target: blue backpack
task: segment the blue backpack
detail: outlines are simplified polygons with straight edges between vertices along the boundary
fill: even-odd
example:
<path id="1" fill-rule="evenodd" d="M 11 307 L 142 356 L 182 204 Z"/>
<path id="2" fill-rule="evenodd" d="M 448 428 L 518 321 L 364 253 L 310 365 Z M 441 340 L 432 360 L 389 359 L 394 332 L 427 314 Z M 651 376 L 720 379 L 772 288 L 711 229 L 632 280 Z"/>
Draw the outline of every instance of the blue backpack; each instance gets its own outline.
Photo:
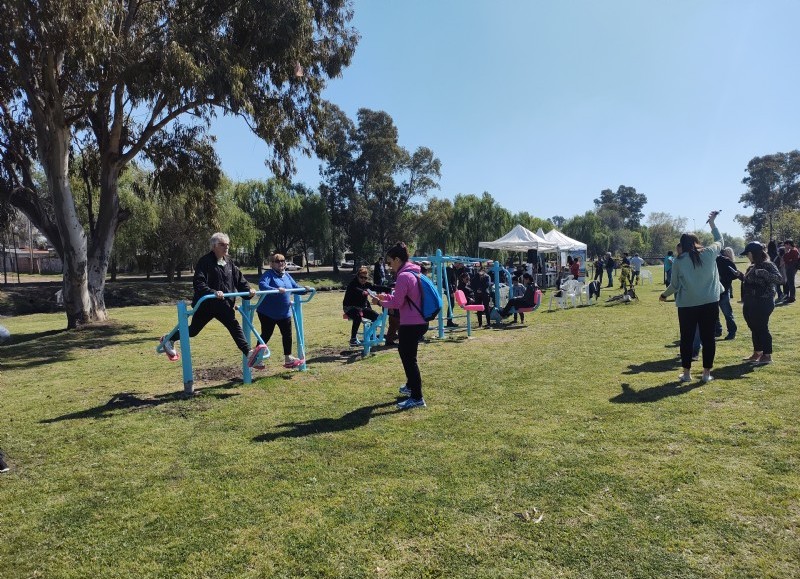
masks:
<path id="1" fill-rule="evenodd" d="M 418 306 L 411 300 L 406 297 L 411 305 L 418 311 L 425 321 L 431 321 L 437 317 L 443 305 L 442 300 L 437 288 L 427 276 L 416 273 L 415 275 L 418 279 L 420 283 L 420 305 Z"/>

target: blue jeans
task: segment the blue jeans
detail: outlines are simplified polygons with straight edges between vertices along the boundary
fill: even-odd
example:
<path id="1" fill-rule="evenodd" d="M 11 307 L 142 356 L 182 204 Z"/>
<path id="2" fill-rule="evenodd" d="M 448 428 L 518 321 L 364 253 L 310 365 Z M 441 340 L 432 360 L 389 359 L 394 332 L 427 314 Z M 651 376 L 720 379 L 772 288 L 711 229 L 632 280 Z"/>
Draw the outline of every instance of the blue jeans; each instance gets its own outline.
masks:
<path id="1" fill-rule="evenodd" d="M 737 324 L 735 323 L 734 316 L 730 300 L 730 295 L 728 291 L 724 291 L 720 296 L 719 305 L 719 309 L 726 323 L 727 334 L 731 336 L 735 335 L 737 331 Z M 721 321 L 718 319 L 716 323 L 716 328 L 715 335 L 721 335 L 722 331 Z"/>

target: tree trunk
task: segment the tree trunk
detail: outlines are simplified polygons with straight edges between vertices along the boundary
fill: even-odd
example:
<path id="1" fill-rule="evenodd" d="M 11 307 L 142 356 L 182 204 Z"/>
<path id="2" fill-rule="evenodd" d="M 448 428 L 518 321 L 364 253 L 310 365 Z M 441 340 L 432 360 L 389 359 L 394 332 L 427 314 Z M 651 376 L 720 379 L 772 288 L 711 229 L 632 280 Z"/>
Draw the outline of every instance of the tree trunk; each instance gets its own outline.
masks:
<path id="1" fill-rule="evenodd" d="M 63 286 L 63 296 L 67 317 L 67 328 L 74 328 L 92 320 L 92 305 L 87 282 L 87 239 L 79 219 L 69 181 L 68 170 L 69 146 L 71 136 L 69 127 L 54 127 L 52 122 L 49 129 L 51 137 L 46 144 L 42 145 L 40 153 L 53 201 L 55 218 L 63 250 L 64 273 Z"/>

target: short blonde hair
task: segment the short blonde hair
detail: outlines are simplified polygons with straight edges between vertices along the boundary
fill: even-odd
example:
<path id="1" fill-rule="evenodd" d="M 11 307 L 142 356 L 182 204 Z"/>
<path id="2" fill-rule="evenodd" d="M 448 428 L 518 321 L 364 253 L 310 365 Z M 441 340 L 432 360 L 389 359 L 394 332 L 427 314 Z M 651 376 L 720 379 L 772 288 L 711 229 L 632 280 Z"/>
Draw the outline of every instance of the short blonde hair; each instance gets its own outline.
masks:
<path id="1" fill-rule="evenodd" d="M 213 234 L 210 240 L 210 248 L 213 250 L 215 246 L 219 243 L 230 244 L 230 240 L 227 234 L 220 232 L 218 232 Z"/>

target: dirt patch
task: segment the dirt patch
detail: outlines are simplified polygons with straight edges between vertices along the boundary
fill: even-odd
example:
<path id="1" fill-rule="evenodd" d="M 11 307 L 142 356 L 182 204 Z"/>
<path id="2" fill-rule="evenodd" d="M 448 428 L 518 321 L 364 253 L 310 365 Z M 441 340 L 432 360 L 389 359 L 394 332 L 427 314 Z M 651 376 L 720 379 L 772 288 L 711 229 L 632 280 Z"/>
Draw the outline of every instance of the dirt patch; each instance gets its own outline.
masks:
<path id="1" fill-rule="evenodd" d="M 194 372 L 196 381 L 205 382 L 242 382 L 242 371 L 240 366 L 218 366 L 214 367 L 196 369 Z"/>

